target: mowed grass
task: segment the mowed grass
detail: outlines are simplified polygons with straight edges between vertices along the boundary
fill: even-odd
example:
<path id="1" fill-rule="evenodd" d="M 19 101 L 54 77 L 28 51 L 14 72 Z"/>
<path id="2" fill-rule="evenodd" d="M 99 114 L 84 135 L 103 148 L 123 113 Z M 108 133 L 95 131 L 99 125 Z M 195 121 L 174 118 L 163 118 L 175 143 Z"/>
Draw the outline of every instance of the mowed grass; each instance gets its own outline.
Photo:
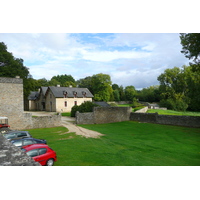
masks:
<path id="1" fill-rule="evenodd" d="M 67 129 L 63 127 L 40 129 L 35 129 L 29 130 L 33 137 L 46 139 L 49 146 L 57 152 L 58 161 L 55 162 L 55 166 L 200 166 L 200 129 L 174 126 L 162 125 L 145 123 L 141 123 L 130 121 L 124 122 L 93 125 L 81 125 L 82 127 L 97 131 L 105 135 L 98 139 L 90 138 L 85 138 L 81 136 L 78 136 L 73 133 L 66 133 Z"/>
<path id="2" fill-rule="evenodd" d="M 156 112 L 161 115 L 177 115 L 192 116 L 200 116 L 200 112 L 191 112 L 189 111 L 183 112 L 171 110 L 167 110 L 155 109 L 148 109 L 147 113 L 156 113 Z"/>

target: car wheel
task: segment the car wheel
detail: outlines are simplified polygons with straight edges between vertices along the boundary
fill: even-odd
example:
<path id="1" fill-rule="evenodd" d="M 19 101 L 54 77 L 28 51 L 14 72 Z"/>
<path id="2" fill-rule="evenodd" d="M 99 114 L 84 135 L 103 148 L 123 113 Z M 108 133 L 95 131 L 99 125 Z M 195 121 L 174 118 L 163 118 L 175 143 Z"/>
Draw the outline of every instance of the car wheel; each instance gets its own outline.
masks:
<path id="1" fill-rule="evenodd" d="M 54 160 L 53 159 L 49 159 L 46 164 L 48 166 L 53 166 L 54 162 Z"/>

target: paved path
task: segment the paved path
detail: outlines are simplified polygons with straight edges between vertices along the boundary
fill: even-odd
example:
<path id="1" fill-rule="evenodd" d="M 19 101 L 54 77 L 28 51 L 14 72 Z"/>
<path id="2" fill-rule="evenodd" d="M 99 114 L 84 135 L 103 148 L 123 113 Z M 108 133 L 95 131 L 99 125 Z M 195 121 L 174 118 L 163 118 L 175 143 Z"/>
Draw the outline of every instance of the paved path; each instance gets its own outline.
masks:
<path id="1" fill-rule="evenodd" d="M 69 131 L 67 132 L 75 132 L 77 135 L 81 135 L 87 138 L 91 137 L 92 138 L 99 138 L 99 137 L 104 135 L 100 133 L 95 131 L 90 130 L 80 127 L 75 124 L 75 118 L 71 117 L 63 117 L 61 118 L 62 122 L 62 125 L 67 128 L 68 128 Z M 42 111 L 40 112 L 36 111 L 38 112 L 29 112 L 27 113 L 32 113 L 32 116 L 47 116 L 57 114 L 54 112 L 46 112 Z"/>

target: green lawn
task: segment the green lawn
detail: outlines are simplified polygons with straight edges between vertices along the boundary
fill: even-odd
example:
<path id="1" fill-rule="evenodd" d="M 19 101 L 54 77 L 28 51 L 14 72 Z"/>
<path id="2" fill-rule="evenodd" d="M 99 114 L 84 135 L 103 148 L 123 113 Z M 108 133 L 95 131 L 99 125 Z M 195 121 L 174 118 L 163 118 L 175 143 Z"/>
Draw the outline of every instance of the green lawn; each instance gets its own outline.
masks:
<path id="1" fill-rule="evenodd" d="M 61 113 L 62 116 L 71 116 L 71 112 L 66 112 L 68 113 Z"/>
<path id="2" fill-rule="evenodd" d="M 166 110 L 154 109 L 150 109 L 146 112 L 149 113 L 154 113 L 156 112 L 161 115 L 178 115 L 193 116 L 200 116 L 200 112 L 189 112 L 191 111 L 182 112 L 171 110 Z"/>
<path id="3" fill-rule="evenodd" d="M 57 152 L 58 161 L 55 162 L 55 166 L 200 166 L 200 129 L 174 126 L 161 125 L 145 123 L 141 123 L 130 121 L 124 122 L 94 125 L 81 125 L 83 127 L 97 131 L 105 135 L 98 139 L 80 137 L 73 133 L 63 134 L 66 133 L 67 129 L 63 127 L 40 129 L 35 129 L 29 130 L 33 137 L 46 139 L 49 146 Z"/>

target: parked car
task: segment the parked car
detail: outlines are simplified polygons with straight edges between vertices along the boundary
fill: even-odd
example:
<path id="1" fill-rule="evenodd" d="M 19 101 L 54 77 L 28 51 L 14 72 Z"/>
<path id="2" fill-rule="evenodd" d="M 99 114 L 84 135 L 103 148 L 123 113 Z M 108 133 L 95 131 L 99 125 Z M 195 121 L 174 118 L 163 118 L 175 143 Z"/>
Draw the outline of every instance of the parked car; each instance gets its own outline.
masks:
<path id="1" fill-rule="evenodd" d="M 28 145 L 40 143 L 47 144 L 46 140 L 42 139 L 28 138 L 24 138 L 20 139 L 14 139 L 10 141 L 11 143 L 18 147 L 26 146 Z"/>
<path id="2" fill-rule="evenodd" d="M 54 162 L 57 160 L 57 156 L 55 151 L 51 149 L 48 145 L 44 144 L 34 144 L 32 145 L 28 145 L 21 148 L 22 150 L 22 151 L 26 152 L 28 156 L 32 157 L 36 162 L 38 162 L 42 165 L 53 166 Z"/>
<path id="3" fill-rule="evenodd" d="M 9 131 L 11 132 L 3 133 L 3 136 L 9 140 L 21 138 L 30 137 L 28 138 L 32 137 L 28 131 Z"/>

